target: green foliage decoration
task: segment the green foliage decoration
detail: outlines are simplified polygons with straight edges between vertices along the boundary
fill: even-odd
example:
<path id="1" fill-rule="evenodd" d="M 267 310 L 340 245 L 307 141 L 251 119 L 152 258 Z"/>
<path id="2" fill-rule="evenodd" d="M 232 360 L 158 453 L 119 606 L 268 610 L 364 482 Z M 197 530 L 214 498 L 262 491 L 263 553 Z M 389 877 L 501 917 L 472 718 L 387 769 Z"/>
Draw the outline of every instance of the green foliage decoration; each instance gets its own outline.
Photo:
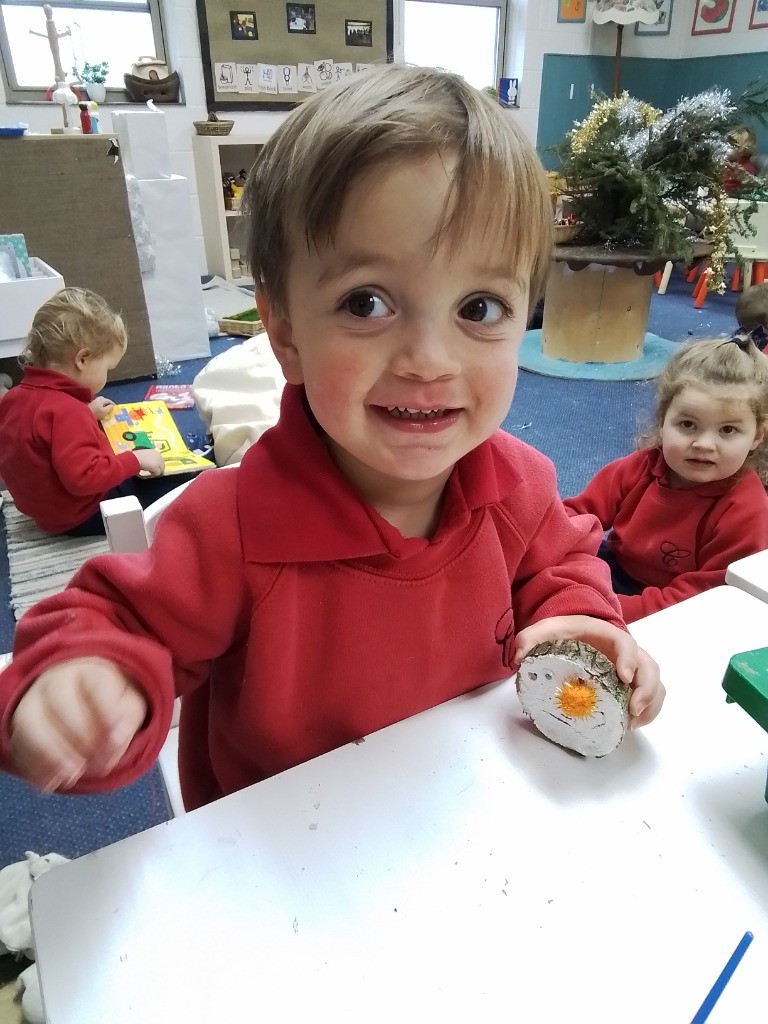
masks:
<path id="1" fill-rule="evenodd" d="M 755 83 L 734 101 L 727 90 L 714 88 L 682 100 L 665 113 L 625 93 L 613 99 L 599 96 L 586 120 L 577 123 L 556 149 L 568 193 L 573 197 L 573 214 L 583 225 L 578 242 L 625 249 L 638 248 L 674 260 L 691 258 L 694 234 L 686 224 L 695 224 L 712 245 L 708 275 L 709 290 L 724 290 L 724 268 L 730 231 L 751 231 L 749 221 L 755 210 L 754 202 L 738 209 L 728 205 L 722 182 L 731 143 L 728 136 L 736 127 L 755 119 L 768 127 L 768 83 Z M 739 181 L 741 192 L 751 200 L 765 192 L 765 182 L 732 163 L 728 167 Z"/>

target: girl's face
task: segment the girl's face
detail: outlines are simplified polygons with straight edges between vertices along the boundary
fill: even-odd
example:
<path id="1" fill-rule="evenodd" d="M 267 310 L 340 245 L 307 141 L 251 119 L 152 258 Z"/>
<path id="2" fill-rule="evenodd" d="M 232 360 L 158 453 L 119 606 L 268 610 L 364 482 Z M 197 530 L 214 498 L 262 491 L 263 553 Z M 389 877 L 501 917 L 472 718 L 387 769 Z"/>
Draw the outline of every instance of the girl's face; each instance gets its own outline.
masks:
<path id="1" fill-rule="evenodd" d="M 670 404 L 661 429 L 662 453 L 669 469 L 668 484 L 676 488 L 690 488 L 728 478 L 741 469 L 750 453 L 756 449 L 763 439 L 764 429 L 758 426 L 750 401 L 751 395 L 748 386 L 733 386 L 726 389 L 710 389 L 703 387 L 684 387 Z"/>
<path id="2" fill-rule="evenodd" d="M 90 389 L 93 394 L 98 393 L 106 384 L 108 373 L 116 367 L 125 353 L 125 347 L 121 345 L 116 345 L 102 355 L 97 356 L 85 349 L 78 351 L 75 357 L 76 378 L 80 384 Z"/>

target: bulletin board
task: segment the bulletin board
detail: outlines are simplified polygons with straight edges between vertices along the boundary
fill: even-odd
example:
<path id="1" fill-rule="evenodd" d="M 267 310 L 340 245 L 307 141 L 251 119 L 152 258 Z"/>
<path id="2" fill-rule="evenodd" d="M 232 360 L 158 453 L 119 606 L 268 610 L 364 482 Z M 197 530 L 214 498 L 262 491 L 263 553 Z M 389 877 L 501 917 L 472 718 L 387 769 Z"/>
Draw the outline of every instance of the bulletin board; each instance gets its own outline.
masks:
<path id="1" fill-rule="evenodd" d="M 380 64 L 393 58 L 393 0 L 317 0 L 313 3 L 287 3 L 282 0 L 196 0 L 208 110 L 288 110 L 307 96 L 373 64 Z"/>

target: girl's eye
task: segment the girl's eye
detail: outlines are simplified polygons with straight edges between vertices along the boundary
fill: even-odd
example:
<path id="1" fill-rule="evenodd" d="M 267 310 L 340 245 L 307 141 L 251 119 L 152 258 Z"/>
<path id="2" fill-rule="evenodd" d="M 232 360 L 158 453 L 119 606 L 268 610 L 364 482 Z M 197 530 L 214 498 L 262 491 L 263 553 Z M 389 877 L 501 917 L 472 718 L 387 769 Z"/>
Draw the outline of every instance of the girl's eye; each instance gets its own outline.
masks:
<path id="1" fill-rule="evenodd" d="M 737 428 L 732 425 L 724 425 L 721 429 L 721 433 L 725 436 L 731 436 L 737 432 Z"/>
<path id="2" fill-rule="evenodd" d="M 695 424 L 690 420 L 683 420 L 678 423 L 680 427 L 685 430 L 690 430 L 694 428 Z"/>
<path id="3" fill-rule="evenodd" d="M 354 316 L 360 318 L 379 318 L 389 315 L 390 311 L 386 304 L 379 296 L 368 290 L 360 290 L 346 297 L 342 303 L 342 308 Z"/>
<path id="4" fill-rule="evenodd" d="M 501 322 L 509 313 L 508 309 L 502 302 L 489 296 L 477 296 L 467 301 L 460 309 L 461 318 L 474 322 L 489 325 L 495 325 Z"/>

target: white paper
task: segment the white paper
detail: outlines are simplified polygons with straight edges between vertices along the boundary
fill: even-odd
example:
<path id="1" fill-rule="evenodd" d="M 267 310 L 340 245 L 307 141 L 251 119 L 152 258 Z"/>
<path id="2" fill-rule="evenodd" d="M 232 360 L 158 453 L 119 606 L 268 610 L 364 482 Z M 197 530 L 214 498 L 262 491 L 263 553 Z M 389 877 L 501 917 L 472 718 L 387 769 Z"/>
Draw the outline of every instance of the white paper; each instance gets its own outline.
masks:
<path id="1" fill-rule="evenodd" d="M 358 62 L 356 65 L 356 72 L 362 72 L 370 70 L 374 65 L 371 63 L 362 63 Z"/>
<path id="2" fill-rule="evenodd" d="M 134 111 L 112 111 L 113 128 L 118 138 L 121 158 L 125 172 L 131 174 L 140 180 L 165 179 L 171 177 L 171 163 L 165 113 L 158 111 L 153 111 L 145 108 Z"/>
<path id="3" fill-rule="evenodd" d="M 258 89 L 256 67 L 256 62 L 245 64 L 236 64 L 236 71 L 237 92 L 241 94 L 246 94 L 257 93 Z"/>
<path id="4" fill-rule="evenodd" d="M 215 72 L 214 88 L 218 93 L 236 93 L 238 90 L 236 79 L 236 67 L 234 62 L 227 62 L 214 64 Z"/>
<path id="5" fill-rule="evenodd" d="M 316 70 L 313 64 L 303 63 L 298 63 L 298 88 L 300 92 L 315 93 L 318 87 L 317 82 Z"/>
<path id="6" fill-rule="evenodd" d="M 348 77 L 351 77 L 353 73 L 353 67 L 351 62 L 334 63 L 334 70 L 333 79 L 334 83 L 337 83 Z"/>
<path id="7" fill-rule="evenodd" d="M 329 87 L 334 84 L 334 61 L 330 58 L 315 61 L 314 64 L 316 75 L 317 88 L 321 90 Z"/>
<path id="8" fill-rule="evenodd" d="M 277 65 L 277 80 L 278 92 L 282 94 L 290 93 L 295 94 L 298 92 L 298 76 L 297 65 L 282 65 Z"/>
<path id="9" fill-rule="evenodd" d="M 272 64 L 258 63 L 256 77 L 258 85 L 258 91 L 262 93 L 277 94 L 278 90 L 277 83 L 277 66 Z"/>

